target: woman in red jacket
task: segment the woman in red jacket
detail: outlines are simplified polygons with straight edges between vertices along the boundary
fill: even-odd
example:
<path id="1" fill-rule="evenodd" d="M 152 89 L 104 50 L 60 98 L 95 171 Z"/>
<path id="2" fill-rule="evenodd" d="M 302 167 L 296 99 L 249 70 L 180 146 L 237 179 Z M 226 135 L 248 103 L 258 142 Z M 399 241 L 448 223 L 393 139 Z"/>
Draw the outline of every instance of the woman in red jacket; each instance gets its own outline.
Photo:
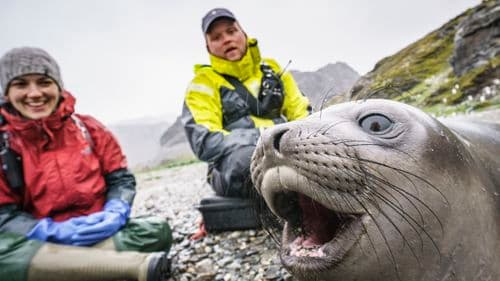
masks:
<path id="1" fill-rule="evenodd" d="M 75 98 L 64 89 L 58 64 L 48 53 L 41 49 L 24 47 L 10 50 L 0 60 L 0 84 L 4 102 L 0 109 L 0 158 L 3 168 L 0 172 L 0 280 L 122 280 L 162 280 L 169 263 L 166 256 L 171 244 L 171 231 L 166 221 L 156 218 L 129 219 L 130 210 L 135 194 L 135 178 L 127 168 L 126 160 L 117 141 L 105 127 L 92 117 L 74 113 Z"/>

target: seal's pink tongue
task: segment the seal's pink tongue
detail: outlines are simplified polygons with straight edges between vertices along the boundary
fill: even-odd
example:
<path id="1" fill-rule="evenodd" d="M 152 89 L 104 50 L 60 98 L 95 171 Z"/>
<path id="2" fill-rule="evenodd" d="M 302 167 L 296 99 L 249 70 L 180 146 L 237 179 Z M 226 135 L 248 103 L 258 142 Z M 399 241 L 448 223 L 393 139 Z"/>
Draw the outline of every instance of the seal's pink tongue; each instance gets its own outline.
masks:
<path id="1" fill-rule="evenodd" d="M 336 219 L 335 214 L 310 198 L 302 195 L 299 195 L 299 205 L 302 210 L 302 216 L 303 227 L 306 234 L 305 240 L 301 243 L 305 247 L 312 247 L 323 244 L 331 240 L 335 233 L 335 223 Z"/>

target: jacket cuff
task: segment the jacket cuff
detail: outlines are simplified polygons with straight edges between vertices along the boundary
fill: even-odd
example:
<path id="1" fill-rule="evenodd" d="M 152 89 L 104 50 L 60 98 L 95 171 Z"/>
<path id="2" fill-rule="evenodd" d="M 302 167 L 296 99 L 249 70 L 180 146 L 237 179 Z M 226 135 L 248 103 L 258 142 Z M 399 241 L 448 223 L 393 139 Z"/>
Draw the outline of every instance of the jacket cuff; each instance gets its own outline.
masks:
<path id="1" fill-rule="evenodd" d="M 123 168 L 114 171 L 104 176 L 107 188 L 106 202 L 112 199 L 118 199 L 122 200 L 126 202 L 130 205 L 132 205 L 136 193 L 135 189 L 136 185 L 135 177 L 127 168 Z"/>

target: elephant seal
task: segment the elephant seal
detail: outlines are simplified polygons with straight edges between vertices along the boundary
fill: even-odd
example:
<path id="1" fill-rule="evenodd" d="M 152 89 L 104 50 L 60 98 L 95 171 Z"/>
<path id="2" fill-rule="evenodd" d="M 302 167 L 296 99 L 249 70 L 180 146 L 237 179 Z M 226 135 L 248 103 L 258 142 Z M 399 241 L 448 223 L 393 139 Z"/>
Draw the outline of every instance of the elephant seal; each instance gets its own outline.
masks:
<path id="1" fill-rule="evenodd" d="M 439 121 L 411 106 L 392 101 L 375 99 L 334 105 L 303 120 L 279 125 L 264 131 L 253 155 L 251 167 L 254 185 L 271 211 L 285 223 L 282 232 L 280 256 L 283 264 L 298 280 L 352 281 L 356 280 L 403 281 L 500 280 L 500 126 L 496 124 L 447 119 Z"/>

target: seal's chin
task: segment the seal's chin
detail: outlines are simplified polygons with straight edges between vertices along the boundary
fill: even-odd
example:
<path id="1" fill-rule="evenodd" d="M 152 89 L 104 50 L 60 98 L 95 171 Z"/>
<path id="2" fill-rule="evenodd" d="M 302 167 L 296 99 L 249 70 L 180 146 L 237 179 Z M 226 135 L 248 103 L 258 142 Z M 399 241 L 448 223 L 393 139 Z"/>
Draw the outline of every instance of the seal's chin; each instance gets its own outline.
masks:
<path id="1" fill-rule="evenodd" d="M 286 220 L 283 232 L 282 243 L 281 258 L 285 266 L 289 268 L 300 268 L 301 271 L 308 270 L 315 271 L 328 269 L 340 263 L 346 254 L 361 236 L 364 230 L 363 221 L 367 216 L 363 214 L 347 213 L 335 211 L 324 206 L 303 194 L 292 192 L 288 192 L 277 197 L 275 208 L 281 217 Z"/>

